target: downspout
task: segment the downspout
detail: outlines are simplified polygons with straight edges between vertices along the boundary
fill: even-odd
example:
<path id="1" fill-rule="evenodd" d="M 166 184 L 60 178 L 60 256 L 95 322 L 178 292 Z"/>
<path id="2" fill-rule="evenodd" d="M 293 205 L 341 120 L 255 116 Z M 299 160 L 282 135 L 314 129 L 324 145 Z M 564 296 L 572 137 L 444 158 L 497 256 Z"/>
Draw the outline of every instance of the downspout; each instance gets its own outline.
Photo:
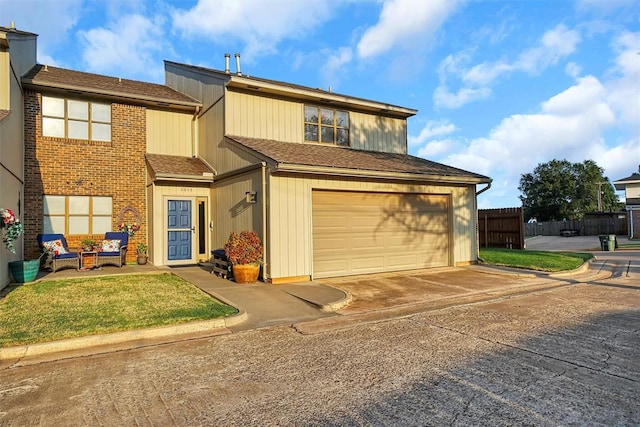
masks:
<path id="1" fill-rule="evenodd" d="M 192 153 L 192 157 L 198 157 L 199 154 L 197 140 L 198 142 L 198 123 L 197 121 L 200 110 L 200 106 L 196 106 L 194 112 L 192 116 L 192 123 L 191 128 L 192 126 L 191 139 Z"/>
<path id="2" fill-rule="evenodd" d="M 262 176 L 262 217 L 263 239 L 263 258 L 264 262 L 263 267 L 263 276 L 267 275 L 266 274 L 268 245 L 267 243 L 269 242 L 267 232 L 267 200 L 266 193 L 267 189 L 266 176 L 266 162 L 262 162 L 262 168 L 261 166 Z M 266 277 L 263 277 L 263 281 L 267 279 Z"/>

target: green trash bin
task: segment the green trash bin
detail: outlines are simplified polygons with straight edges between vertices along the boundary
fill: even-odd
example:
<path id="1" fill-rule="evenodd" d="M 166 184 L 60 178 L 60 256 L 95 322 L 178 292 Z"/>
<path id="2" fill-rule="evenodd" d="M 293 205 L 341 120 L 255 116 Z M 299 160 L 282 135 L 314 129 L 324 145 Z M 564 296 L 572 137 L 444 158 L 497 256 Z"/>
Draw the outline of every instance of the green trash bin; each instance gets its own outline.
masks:
<path id="1" fill-rule="evenodd" d="M 614 234 L 608 236 L 608 251 L 615 251 L 616 241 L 616 235 L 612 235 Z"/>
<path id="2" fill-rule="evenodd" d="M 609 237 L 606 235 L 599 235 L 599 238 L 602 252 L 603 251 L 608 251 L 608 243 Z"/>

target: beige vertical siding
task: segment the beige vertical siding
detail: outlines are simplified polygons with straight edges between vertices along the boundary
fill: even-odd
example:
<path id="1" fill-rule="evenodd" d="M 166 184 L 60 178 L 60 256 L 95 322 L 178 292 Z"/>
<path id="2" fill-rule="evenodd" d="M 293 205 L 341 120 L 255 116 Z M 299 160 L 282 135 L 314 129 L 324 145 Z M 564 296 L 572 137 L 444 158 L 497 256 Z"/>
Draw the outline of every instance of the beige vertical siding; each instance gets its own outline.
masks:
<path id="1" fill-rule="evenodd" d="M 0 47 L 0 109 L 5 110 L 10 110 L 10 87 L 12 78 L 11 74 L 10 65 L 10 58 L 8 50 L 2 50 Z"/>
<path id="2" fill-rule="evenodd" d="M 192 150 L 192 114 L 157 110 L 147 109 L 146 127 L 147 149 L 147 153 L 163 154 L 190 157 L 195 154 Z"/>
<path id="3" fill-rule="evenodd" d="M 475 260 L 475 228 L 472 208 L 475 199 L 474 186 L 467 187 L 445 186 L 367 181 L 359 179 L 329 178 L 304 178 L 289 175 L 271 177 L 270 214 L 268 220 L 270 242 L 269 253 L 270 273 L 272 278 L 307 276 L 312 275 L 312 247 L 311 218 L 312 213 L 311 198 L 312 189 L 325 189 L 371 191 L 385 191 L 405 193 L 440 194 L 450 195 L 452 202 L 451 233 L 452 265 Z"/>
<path id="4" fill-rule="evenodd" d="M 226 99 L 226 133 L 230 135 L 240 135 L 250 137 L 271 139 L 289 142 L 303 142 L 303 103 L 288 101 L 260 96 L 254 94 L 228 91 Z"/>
<path id="5" fill-rule="evenodd" d="M 381 152 L 387 152 L 403 154 L 407 154 L 407 137 L 406 120 L 386 117 L 356 112 L 350 112 L 351 142 L 351 147 L 357 149 Z"/>

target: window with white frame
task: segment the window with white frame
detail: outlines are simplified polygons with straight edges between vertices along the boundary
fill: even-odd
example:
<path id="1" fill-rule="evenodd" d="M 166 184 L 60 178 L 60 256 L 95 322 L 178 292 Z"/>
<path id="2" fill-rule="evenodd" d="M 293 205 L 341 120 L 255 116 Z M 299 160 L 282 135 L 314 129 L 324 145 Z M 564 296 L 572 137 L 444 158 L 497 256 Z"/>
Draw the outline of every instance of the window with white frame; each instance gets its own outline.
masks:
<path id="1" fill-rule="evenodd" d="M 304 111 L 305 141 L 312 142 L 328 143 L 343 146 L 349 146 L 349 113 L 346 111 L 335 110 L 318 106 L 304 105 Z"/>
<path id="2" fill-rule="evenodd" d="M 111 105 L 86 101 L 42 96 L 42 132 L 44 136 L 97 141 L 111 141 Z"/>
<path id="3" fill-rule="evenodd" d="M 43 199 L 43 233 L 58 233 L 68 235 L 103 234 L 108 231 L 112 231 L 112 197 L 104 196 L 73 196 L 45 195 Z"/>

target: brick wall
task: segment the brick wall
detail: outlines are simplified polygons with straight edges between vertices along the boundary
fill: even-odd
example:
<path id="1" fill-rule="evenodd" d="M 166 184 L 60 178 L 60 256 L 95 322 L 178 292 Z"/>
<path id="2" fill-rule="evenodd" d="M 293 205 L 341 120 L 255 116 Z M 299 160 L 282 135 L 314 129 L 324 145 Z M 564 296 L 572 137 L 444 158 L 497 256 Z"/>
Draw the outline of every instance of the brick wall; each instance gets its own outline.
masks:
<path id="1" fill-rule="evenodd" d="M 113 231 L 119 219 L 128 222 L 138 221 L 143 227 L 129 242 L 127 261 L 136 261 L 135 247 L 138 241 L 146 241 L 147 228 L 145 194 L 146 172 L 144 157 L 146 150 L 146 112 L 144 107 L 112 103 L 112 142 L 100 142 L 46 137 L 42 136 L 40 107 L 42 95 L 28 90 L 25 95 L 25 188 L 23 217 L 24 231 L 25 259 L 37 257 L 40 253 L 36 239 L 37 234 L 42 232 L 43 208 L 43 195 L 111 196 L 113 201 Z M 66 236 L 70 246 L 77 246 L 84 236 Z M 94 235 L 94 239 L 102 239 L 104 235 Z"/>

